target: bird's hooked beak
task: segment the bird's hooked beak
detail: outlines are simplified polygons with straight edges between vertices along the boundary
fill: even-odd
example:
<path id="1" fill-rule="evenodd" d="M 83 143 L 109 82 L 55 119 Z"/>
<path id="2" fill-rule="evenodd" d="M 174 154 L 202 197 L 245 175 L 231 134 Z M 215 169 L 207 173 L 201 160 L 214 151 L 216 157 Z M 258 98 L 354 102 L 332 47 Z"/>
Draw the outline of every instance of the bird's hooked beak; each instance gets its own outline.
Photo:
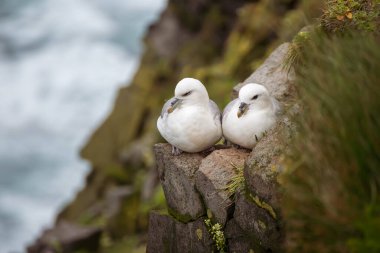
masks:
<path id="1" fill-rule="evenodd" d="M 244 115 L 245 111 L 246 112 L 248 108 L 248 104 L 247 104 L 243 102 L 242 102 L 239 107 L 237 114 L 238 119 L 239 118 Z"/>
<path id="2" fill-rule="evenodd" d="M 174 99 L 167 111 L 169 114 L 173 112 L 181 103 L 182 100 L 177 98 L 174 98 Z"/>

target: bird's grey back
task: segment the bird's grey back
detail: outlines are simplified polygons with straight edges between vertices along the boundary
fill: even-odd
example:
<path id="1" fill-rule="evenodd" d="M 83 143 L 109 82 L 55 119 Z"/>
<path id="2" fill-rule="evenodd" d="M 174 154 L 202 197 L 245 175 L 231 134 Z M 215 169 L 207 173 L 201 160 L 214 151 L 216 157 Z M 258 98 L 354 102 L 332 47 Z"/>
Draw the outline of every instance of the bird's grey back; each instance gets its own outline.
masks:
<path id="1" fill-rule="evenodd" d="M 165 115 L 169 113 L 167 112 L 169 108 L 170 108 L 172 103 L 175 99 L 174 97 L 165 102 L 165 104 L 163 106 L 161 113 L 161 118 L 164 118 Z"/>
<path id="2" fill-rule="evenodd" d="M 211 111 L 213 115 L 214 120 L 221 122 L 221 114 L 220 110 L 218 106 L 214 101 L 210 99 L 209 102 L 209 104 Z"/>

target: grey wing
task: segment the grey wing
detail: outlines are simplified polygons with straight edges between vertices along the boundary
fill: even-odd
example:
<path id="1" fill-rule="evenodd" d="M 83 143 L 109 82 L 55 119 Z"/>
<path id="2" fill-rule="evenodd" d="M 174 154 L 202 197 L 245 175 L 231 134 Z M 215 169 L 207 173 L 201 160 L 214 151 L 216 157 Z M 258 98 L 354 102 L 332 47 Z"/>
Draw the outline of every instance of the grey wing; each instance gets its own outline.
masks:
<path id="1" fill-rule="evenodd" d="M 212 113 L 215 120 L 221 122 L 221 114 L 220 110 L 218 106 L 214 101 L 210 99 L 209 101 L 209 105 Z"/>
<path id="2" fill-rule="evenodd" d="M 237 98 L 233 100 L 229 103 L 227 105 L 224 109 L 223 114 L 223 121 L 225 117 L 228 113 L 229 113 L 235 104 L 236 103 L 237 103 L 239 99 Z"/>
<path id="3" fill-rule="evenodd" d="M 162 118 L 167 114 L 169 113 L 167 112 L 170 107 L 172 103 L 175 99 L 174 97 L 172 98 L 165 102 L 165 103 L 162 109 L 161 114 L 161 118 Z"/>

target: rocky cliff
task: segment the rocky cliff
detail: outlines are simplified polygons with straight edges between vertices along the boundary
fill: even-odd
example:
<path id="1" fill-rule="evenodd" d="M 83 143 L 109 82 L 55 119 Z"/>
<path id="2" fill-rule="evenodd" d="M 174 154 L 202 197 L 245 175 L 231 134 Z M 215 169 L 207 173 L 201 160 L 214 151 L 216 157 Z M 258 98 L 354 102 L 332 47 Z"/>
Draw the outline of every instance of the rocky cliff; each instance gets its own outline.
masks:
<path id="1" fill-rule="evenodd" d="M 279 187 L 280 175 L 284 169 L 283 161 L 284 151 L 290 143 L 289 139 L 294 127 L 289 119 L 289 115 L 297 113 L 298 109 L 295 99 L 294 78 L 294 72 L 283 67 L 290 45 L 286 43 L 279 46 L 251 76 L 234 88 L 235 92 L 246 83 L 253 82 L 262 83 L 280 102 L 284 111 L 277 125 L 264 136 L 251 152 L 247 150 L 216 146 L 216 150 L 208 154 L 185 154 L 178 156 L 171 155 L 170 144 L 155 144 L 155 153 L 159 178 L 163 188 L 168 208 L 168 214 L 159 213 L 154 211 L 150 214 L 147 252 L 245 252 L 283 252 L 282 246 L 283 234 L 283 220 L 280 206 L 281 192 Z"/>
<path id="2" fill-rule="evenodd" d="M 280 65 L 289 45 L 284 44 L 277 48 L 283 42 L 291 39 L 305 23 L 306 17 L 319 15 L 319 1 L 275 0 L 247 1 L 219 1 L 205 0 L 183 1 L 171 0 L 157 22 L 150 27 L 144 40 L 145 48 L 138 71 L 130 84 L 119 91 L 113 110 L 105 121 L 93 134 L 81 152 L 82 157 L 91 163 L 92 168 L 84 188 L 68 206 L 59 214 L 55 227 L 47 231 L 29 248 L 29 252 L 139 252 L 145 251 L 147 228 L 150 221 L 150 234 L 172 228 L 169 240 L 176 240 L 180 234 L 192 234 L 194 228 L 198 239 L 200 236 L 205 250 L 216 246 L 211 240 L 207 232 L 216 222 L 220 223 L 225 231 L 228 247 L 240 247 L 240 241 L 246 242 L 246 248 L 263 250 L 270 249 L 277 250 L 281 236 L 281 215 L 277 205 L 278 198 L 276 174 L 282 169 L 277 163 L 281 158 L 280 129 L 290 127 L 286 116 L 279 124 L 249 155 L 242 150 L 220 149 L 206 157 L 196 155 L 174 158 L 167 153 L 165 145 L 155 147 L 159 171 L 157 175 L 153 145 L 161 140 L 155 126 L 162 105 L 166 99 L 172 96 L 175 84 L 183 77 L 190 76 L 200 79 L 207 87 L 210 95 L 222 108 L 230 99 L 232 90 L 237 90 L 243 84 L 233 87 L 249 76 L 245 82 L 254 81 L 264 84 L 281 102 L 287 110 L 293 110 L 292 73 L 283 70 Z M 185 191 L 179 193 L 187 195 L 192 188 L 191 200 L 194 204 L 189 211 L 177 201 L 180 195 L 168 195 L 169 189 L 165 183 L 159 184 L 159 180 L 180 176 L 175 174 L 161 175 L 168 168 L 172 168 L 176 173 L 195 174 L 193 179 L 181 178 Z M 231 188 L 229 176 L 246 183 L 244 189 L 236 192 L 232 190 L 218 191 L 214 200 L 214 189 L 227 186 Z M 169 210 L 170 217 L 158 213 L 149 214 L 150 209 Z M 208 228 L 203 221 L 208 209 L 211 224 Z M 213 164 L 217 165 L 225 174 L 224 178 L 214 171 Z M 228 157 L 237 161 L 233 165 L 222 162 Z M 151 241 L 148 250 L 166 246 L 157 246 Z M 188 163 L 179 159 L 191 159 L 192 168 L 188 168 Z M 266 233 L 277 231 L 270 239 Z M 68 238 L 63 234 L 79 234 Z M 172 247 L 182 247 L 182 241 Z M 261 217 L 254 221 L 249 217 Z M 155 226 L 162 230 L 152 231 Z M 168 155 L 164 165 L 162 159 Z M 195 245 L 194 252 L 199 249 Z"/>

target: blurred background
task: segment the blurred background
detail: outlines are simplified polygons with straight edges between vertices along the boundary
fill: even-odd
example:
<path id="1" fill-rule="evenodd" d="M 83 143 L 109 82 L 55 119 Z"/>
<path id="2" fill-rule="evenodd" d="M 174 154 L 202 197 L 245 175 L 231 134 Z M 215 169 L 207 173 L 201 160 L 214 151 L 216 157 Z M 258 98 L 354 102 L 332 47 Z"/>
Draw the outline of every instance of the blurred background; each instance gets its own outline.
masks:
<path id="1" fill-rule="evenodd" d="M 91 133 L 101 122 L 110 110 L 118 88 L 130 80 L 138 64 L 142 48 L 142 35 L 149 24 L 154 21 L 165 4 L 165 0 L 123 1 L 113 0 L 0 0 L 0 253 L 23 252 L 25 246 L 33 240 L 42 229 L 52 224 L 58 211 L 83 185 L 85 176 L 88 172 L 90 166 L 79 157 L 79 150 Z"/>
<path id="2" fill-rule="evenodd" d="M 0 253 L 143 253 L 146 249 L 149 212 L 154 209 L 167 214 L 165 198 L 158 179 L 152 146 L 163 141 L 156 129 L 156 121 L 165 100 L 173 96 L 173 89 L 178 80 L 189 76 L 201 80 L 206 86 L 210 96 L 222 108 L 230 101 L 232 88 L 252 74 L 277 47 L 288 41 L 289 50 L 283 66 L 289 70 L 294 69 L 296 98 L 283 104 L 287 114 L 299 101 L 305 107 L 294 120 L 301 134 L 294 134 L 289 152 L 281 160 L 290 177 L 281 186 L 286 198 L 281 208 L 284 214 L 287 252 L 330 252 L 374 253 L 380 251 L 378 236 L 380 230 L 379 109 L 379 64 L 380 4 L 373 0 L 185 0 L 142 0 L 138 1 L 106 0 L 0 0 Z"/>

